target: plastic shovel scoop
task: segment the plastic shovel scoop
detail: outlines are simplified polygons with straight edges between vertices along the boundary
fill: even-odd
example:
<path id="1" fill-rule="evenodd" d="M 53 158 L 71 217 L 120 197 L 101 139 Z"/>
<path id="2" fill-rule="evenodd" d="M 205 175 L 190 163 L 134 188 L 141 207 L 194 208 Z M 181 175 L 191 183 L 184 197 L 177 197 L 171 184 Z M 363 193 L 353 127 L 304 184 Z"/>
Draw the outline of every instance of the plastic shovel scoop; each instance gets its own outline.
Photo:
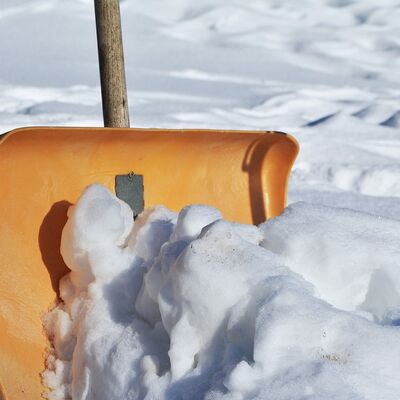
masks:
<path id="1" fill-rule="evenodd" d="M 0 376 L 2 383 L 2 397 L 10 400 L 39 399 L 44 389 L 41 384 L 40 373 L 44 370 L 45 350 L 48 345 L 42 326 L 42 316 L 56 300 L 59 280 L 68 270 L 60 254 L 61 233 L 67 219 L 67 211 L 70 204 L 74 203 L 87 185 L 98 182 L 115 192 L 117 176 L 127 177 L 127 191 L 132 171 L 143 179 L 145 208 L 163 204 L 176 211 L 188 204 L 198 203 L 211 205 L 220 209 L 226 219 L 246 223 L 259 223 L 270 217 L 280 214 L 284 207 L 288 177 L 299 147 L 291 136 L 272 132 L 196 131 L 92 128 L 25 128 L 7 133 L 0 142 L 0 184 L 2 189 L 0 199 L 0 261 Z"/>

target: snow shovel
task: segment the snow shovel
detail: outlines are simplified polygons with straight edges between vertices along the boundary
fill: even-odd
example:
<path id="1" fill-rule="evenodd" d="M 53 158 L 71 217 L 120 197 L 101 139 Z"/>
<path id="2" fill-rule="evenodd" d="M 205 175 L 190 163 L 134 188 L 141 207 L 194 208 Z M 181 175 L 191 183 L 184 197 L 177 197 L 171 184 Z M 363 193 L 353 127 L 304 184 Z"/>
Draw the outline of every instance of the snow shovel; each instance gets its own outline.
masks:
<path id="1" fill-rule="evenodd" d="M 40 373 L 45 369 L 45 353 L 48 342 L 43 333 L 42 316 L 57 301 L 59 279 L 69 271 L 59 254 L 61 233 L 67 219 L 67 210 L 87 185 L 97 182 L 103 184 L 127 202 L 136 214 L 149 207 L 162 204 L 176 211 L 188 204 L 199 203 L 211 205 L 220 209 L 226 219 L 246 223 L 259 223 L 282 212 L 284 207 L 289 173 L 298 151 L 298 145 L 291 136 L 275 132 L 195 130 L 130 129 L 127 104 L 118 0 L 107 1 L 95 0 L 95 4 L 105 128 L 63 128 L 41 127 L 16 129 L 0 138 L 0 180 L 1 184 L 0 211 L 1 264 L 0 269 L 0 400 L 39 399 L 45 389 L 41 383 Z"/>

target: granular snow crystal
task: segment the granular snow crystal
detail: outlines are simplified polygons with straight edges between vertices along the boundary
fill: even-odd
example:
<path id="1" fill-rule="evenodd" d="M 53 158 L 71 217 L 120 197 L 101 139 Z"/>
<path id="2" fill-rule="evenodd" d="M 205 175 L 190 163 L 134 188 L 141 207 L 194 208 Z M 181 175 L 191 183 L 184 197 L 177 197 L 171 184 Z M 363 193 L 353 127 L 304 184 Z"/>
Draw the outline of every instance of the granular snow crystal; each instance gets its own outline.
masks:
<path id="1" fill-rule="evenodd" d="M 322 399 L 355 400 L 398 399 L 400 391 L 400 223 L 347 210 L 298 203 L 288 208 L 283 215 L 256 227 L 225 221 L 218 210 L 204 205 L 188 205 L 178 215 L 161 206 L 144 212 L 134 223 L 130 208 L 101 185 L 95 184 L 86 189 L 77 203 L 69 209 L 68 221 L 63 231 L 61 252 L 71 272 L 60 281 L 61 302 L 45 316 L 45 327 L 52 345 L 43 377 L 48 399 L 101 400 L 167 400 Z"/>

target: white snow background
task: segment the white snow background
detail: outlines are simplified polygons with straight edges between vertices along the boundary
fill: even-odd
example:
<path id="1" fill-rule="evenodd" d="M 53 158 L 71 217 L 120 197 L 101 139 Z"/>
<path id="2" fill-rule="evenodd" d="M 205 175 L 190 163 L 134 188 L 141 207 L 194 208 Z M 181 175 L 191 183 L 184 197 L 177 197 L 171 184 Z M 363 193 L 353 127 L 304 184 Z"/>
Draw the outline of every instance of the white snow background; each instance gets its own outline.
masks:
<path id="1" fill-rule="evenodd" d="M 73 210 L 63 236 L 63 256 L 73 272 L 61 282 L 63 304 L 48 316 L 47 327 L 55 346 L 44 381 L 53 389 L 48 396 L 54 399 L 231 399 L 399 399 L 400 393 L 400 110 L 400 0 L 145 0 L 124 0 L 121 5 L 130 111 L 133 126 L 279 130 L 294 134 L 302 147 L 290 180 L 288 208 L 282 216 L 256 227 L 225 222 L 217 210 L 200 206 L 184 208 L 178 216 L 162 207 L 147 211 L 133 227 L 129 210 L 101 186 L 89 187 Z M 102 126 L 93 4 L 91 0 L 0 0 L 0 133 L 17 127 L 37 125 Z"/>

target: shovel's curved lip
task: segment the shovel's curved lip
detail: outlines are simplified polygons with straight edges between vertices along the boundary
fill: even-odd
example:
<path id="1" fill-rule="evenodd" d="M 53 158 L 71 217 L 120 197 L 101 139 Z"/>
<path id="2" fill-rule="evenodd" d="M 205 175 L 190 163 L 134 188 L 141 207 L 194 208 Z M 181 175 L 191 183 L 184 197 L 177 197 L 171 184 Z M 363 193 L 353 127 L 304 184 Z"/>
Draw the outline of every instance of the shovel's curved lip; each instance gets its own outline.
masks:
<path id="1" fill-rule="evenodd" d="M 0 378 L 0 400 L 7 400 L 7 397 L 5 392 L 4 385 L 2 383 L 1 376 Z"/>
<path id="2" fill-rule="evenodd" d="M 248 134 L 271 135 L 269 134 L 284 136 L 291 140 L 299 151 L 299 144 L 296 138 L 292 135 L 281 131 L 269 130 L 246 130 L 224 129 L 213 129 L 203 128 L 199 129 L 193 128 L 164 128 L 142 127 L 124 128 L 94 127 L 83 127 L 73 126 L 69 127 L 59 126 L 27 126 L 25 127 L 16 128 L 10 131 L 0 134 L 0 145 L 14 135 L 23 133 L 27 131 L 52 131 L 81 130 L 83 129 L 93 133 L 100 130 L 119 131 L 127 130 L 141 132 L 149 131 L 150 132 L 172 132 L 180 134 L 202 133 L 215 134 Z"/>

